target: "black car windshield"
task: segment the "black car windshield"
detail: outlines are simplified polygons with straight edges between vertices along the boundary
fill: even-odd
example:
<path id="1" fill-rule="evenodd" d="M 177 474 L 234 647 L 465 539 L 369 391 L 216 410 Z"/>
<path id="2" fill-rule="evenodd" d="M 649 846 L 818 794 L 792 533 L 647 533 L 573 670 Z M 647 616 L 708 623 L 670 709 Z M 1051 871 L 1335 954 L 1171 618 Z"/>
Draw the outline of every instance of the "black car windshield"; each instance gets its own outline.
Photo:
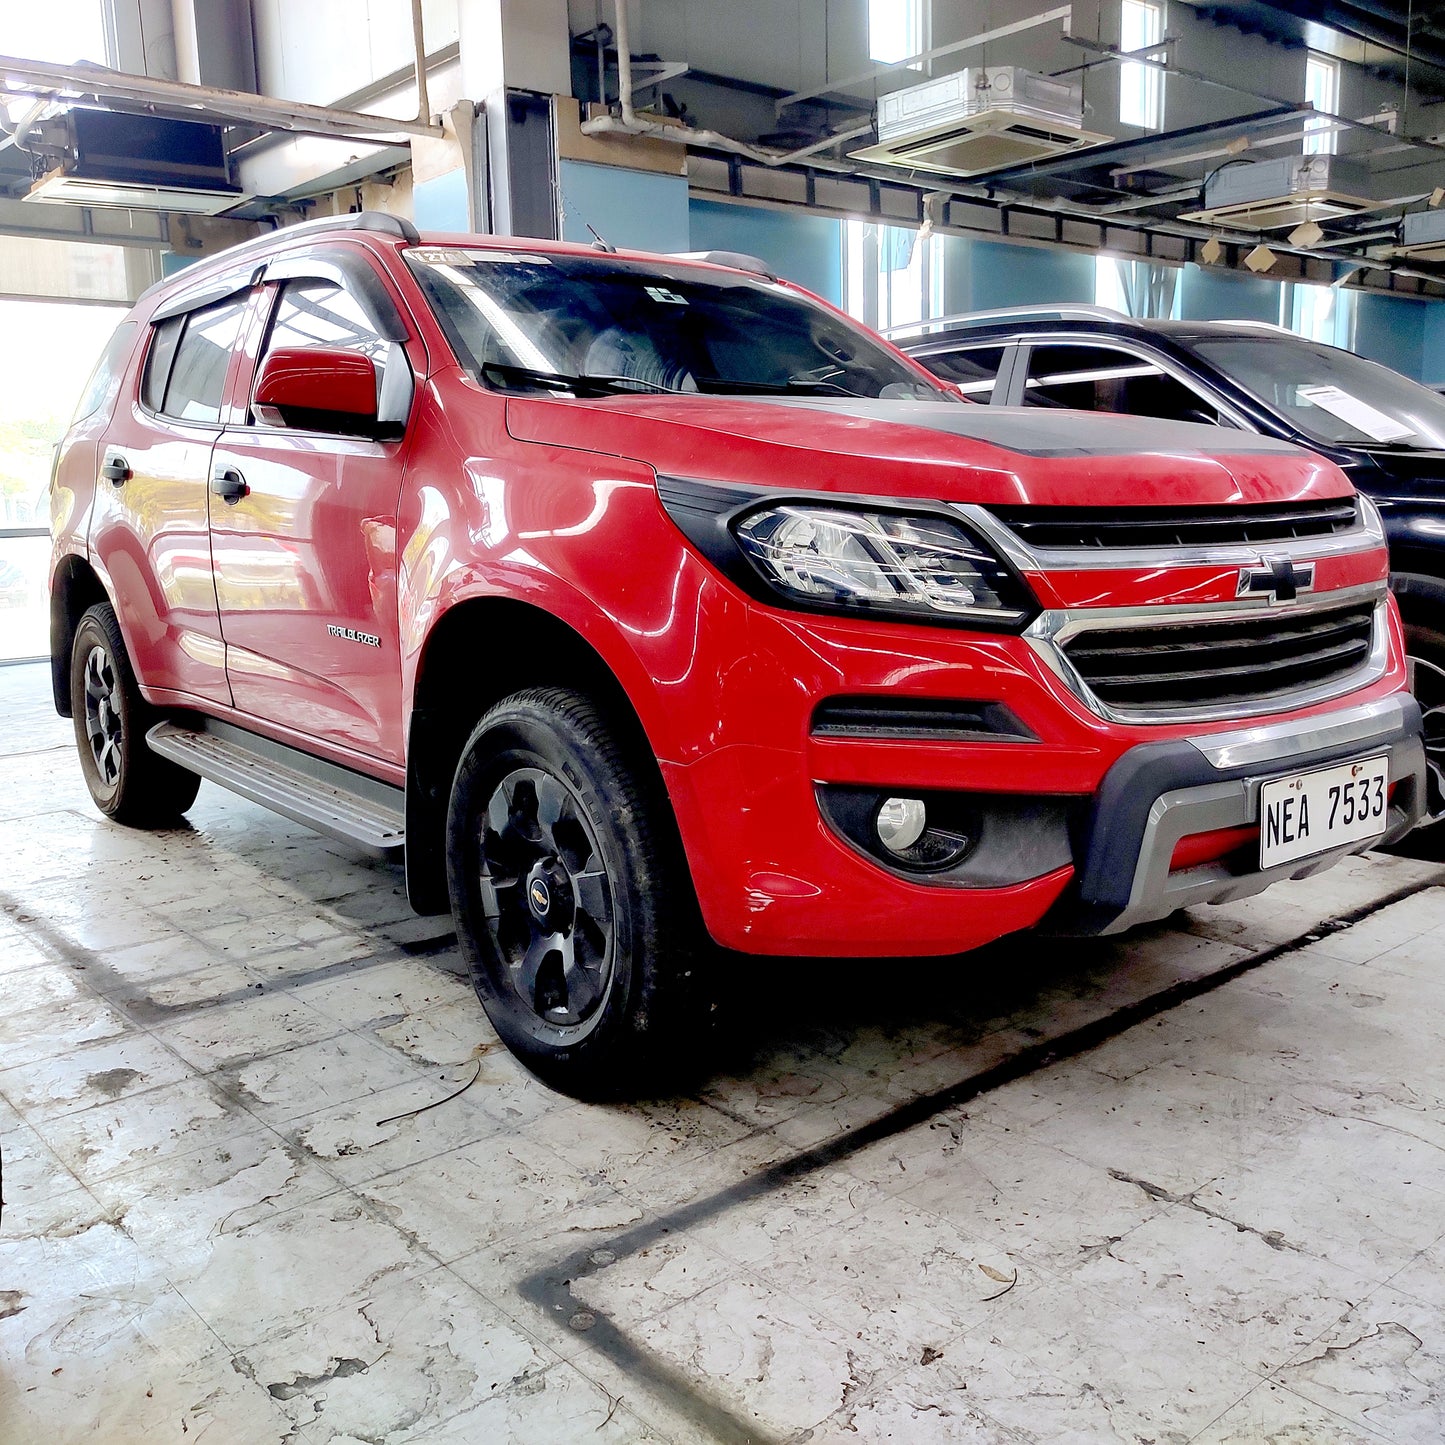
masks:
<path id="1" fill-rule="evenodd" d="M 1340 349 L 1286 336 L 1208 338 L 1191 343 L 1196 353 L 1316 441 L 1369 448 L 1445 449 L 1445 398 L 1391 370 Z"/>
<path id="2" fill-rule="evenodd" d="M 685 264 L 643 263 L 605 254 L 550 253 L 461 247 L 416 247 L 404 253 L 463 364 L 489 384 L 503 388 L 589 396 L 657 392 L 959 399 L 922 378 L 861 329 L 778 284 Z"/>

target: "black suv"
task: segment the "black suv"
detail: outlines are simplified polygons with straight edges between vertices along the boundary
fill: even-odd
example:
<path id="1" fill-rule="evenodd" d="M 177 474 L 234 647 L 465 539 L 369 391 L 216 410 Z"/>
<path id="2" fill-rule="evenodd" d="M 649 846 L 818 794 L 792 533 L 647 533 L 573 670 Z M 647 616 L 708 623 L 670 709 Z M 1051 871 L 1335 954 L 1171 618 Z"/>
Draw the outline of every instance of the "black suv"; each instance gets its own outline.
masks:
<path id="1" fill-rule="evenodd" d="M 1136 320 L 1099 306 L 1050 306 L 971 314 L 928 334 L 894 338 L 903 349 L 976 402 L 1007 406 L 1035 406 L 1133 414 L 1240 428 L 1299 443 L 1336 462 L 1381 511 L 1391 551 L 1391 584 L 1402 611 L 1411 658 L 1414 691 L 1424 710 L 1434 818 L 1445 816 L 1445 397 L 1383 366 L 1264 323 Z"/>

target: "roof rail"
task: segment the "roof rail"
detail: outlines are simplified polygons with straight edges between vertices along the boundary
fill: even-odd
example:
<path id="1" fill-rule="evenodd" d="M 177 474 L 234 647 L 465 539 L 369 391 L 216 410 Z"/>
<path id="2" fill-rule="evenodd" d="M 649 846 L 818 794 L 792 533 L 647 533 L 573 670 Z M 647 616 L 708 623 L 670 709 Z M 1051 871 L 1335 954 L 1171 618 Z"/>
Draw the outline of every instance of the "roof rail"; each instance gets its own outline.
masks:
<path id="1" fill-rule="evenodd" d="M 671 258 L 689 261 L 697 261 L 726 267 L 759 275 L 771 281 L 777 281 L 779 277 L 774 270 L 758 257 L 745 253 L 727 250 L 707 250 L 683 253 L 668 253 Z"/>
<path id="2" fill-rule="evenodd" d="M 1225 320 L 1221 319 L 1223 324 L 1229 327 L 1261 330 L 1294 337 L 1298 337 L 1299 333 L 1278 324 L 1254 319 L 1235 319 Z"/>
<path id="3" fill-rule="evenodd" d="M 1011 320 L 1090 320 L 1127 321 L 1133 319 L 1112 308 L 1082 303 L 1061 303 L 1044 305 L 1029 305 L 953 314 L 908 323 L 886 329 L 881 334 L 888 336 L 917 332 L 922 333 L 931 328 L 946 326 L 986 325 Z"/>

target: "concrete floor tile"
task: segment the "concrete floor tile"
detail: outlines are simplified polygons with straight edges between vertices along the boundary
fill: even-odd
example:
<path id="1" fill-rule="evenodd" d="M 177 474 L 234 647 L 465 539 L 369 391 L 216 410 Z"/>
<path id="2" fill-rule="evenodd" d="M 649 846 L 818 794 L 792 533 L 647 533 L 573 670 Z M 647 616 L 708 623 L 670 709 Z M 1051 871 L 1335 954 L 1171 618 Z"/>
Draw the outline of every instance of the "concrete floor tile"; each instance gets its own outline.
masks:
<path id="1" fill-rule="evenodd" d="M 258 1217 L 238 1228 L 214 1235 L 208 1261 L 177 1284 L 180 1293 L 228 1348 L 239 1352 L 273 1336 L 291 1334 L 320 1316 L 366 1299 L 388 1282 L 398 1283 L 431 1271 L 437 1262 L 351 1194 L 339 1191 L 275 1214 Z"/>
<path id="2" fill-rule="evenodd" d="M 101 1039 L 112 1039 L 131 1030 L 132 1026 L 123 1014 L 102 999 L 82 994 L 66 1003 L 27 1010 L 22 1013 L 0 1013 L 0 1055 L 11 1068 L 33 1063 L 72 1051 L 79 1045 Z"/>
<path id="3" fill-rule="evenodd" d="M 207 1009 L 155 1028 L 154 1034 L 200 1072 L 223 1067 L 240 1067 L 266 1056 L 340 1034 L 344 1030 L 333 1020 L 285 994 L 258 993 L 256 997 Z"/>
<path id="4" fill-rule="evenodd" d="M 471 1099 L 473 1089 L 458 1095 L 473 1074 L 465 1065 L 461 1069 L 418 1072 L 412 1081 L 339 1105 L 294 1118 L 281 1127 L 284 1135 L 338 1178 L 353 1186 L 506 1132 L 494 1116 Z"/>
<path id="5" fill-rule="evenodd" d="M 0 1095 L 28 1119 L 38 1122 L 187 1078 L 191 1070 L 178 1056 L 147 1034 L 132 1031 L 27 1065 L 0 1070 Z"/>
<path id="6" fill-rule="evenodd" d="M 1319 1406 L 1273 1382 L 1264 1382 L 1193 1439 L 1192 1445 L 1374 1445 L 1388 1438 Z"/>
<path id="7" fill-rule="evenodd" d="M 1397 1445 L 1438 1445 L 1445 1427 L 1445 1313 L 1385 1288 L 1375 1292 L 1273 1377 L 1277 1383 L 1356 1425 L 1375 1432 Z"/>
<path id="8" fill-rule="evenodd" d="M 448 1271 L 440 1270 L 382 1285 L 365 1297 L 313 1318 L 300 1330 L 273 1335 L 239 1352 L 234 1368 L 266 1390 L 293 1425 L 319 1444 L 343 1437 L 400 1442 L 418 1438 L 504 1392 L 529 1388 L 557 1358 Z"/>
<path id="9" fill-rule="evenodd" d="M 556 1155 L 523 1135 L 498 1134 L 457 1150 L 405 1167 L 357 1188 L 402 1229 L 444 1261 L 455 1260 L 485 1244 L 493 1244 L 520 1231 L 544 1233 L 563 1224 L 575 1228 L 614 1232 L 642 1217 L 640 1209 L 597 1177 L 574 1172 Z"/>
<path id="10" fill-rule="evenodd" d="M 211 1083 L 203 1079 L 188 1079 L 101 1103 L 90 1108 L 58 1116 L 46 1124 L 46 1141 L 83 1182 L 92 1183 L 160 1162 L 180 1159 L 206 1151 L 224 1151 L 238 1138 L 261 1131 L 263 1126 Z"/>

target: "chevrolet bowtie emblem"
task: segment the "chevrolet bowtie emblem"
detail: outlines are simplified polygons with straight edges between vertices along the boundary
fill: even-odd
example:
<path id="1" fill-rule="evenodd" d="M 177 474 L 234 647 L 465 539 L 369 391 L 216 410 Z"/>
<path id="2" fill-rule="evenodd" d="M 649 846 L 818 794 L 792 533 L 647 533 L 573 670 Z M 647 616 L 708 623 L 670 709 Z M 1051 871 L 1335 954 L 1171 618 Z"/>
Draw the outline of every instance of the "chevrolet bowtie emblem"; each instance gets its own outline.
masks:
<path id="1" fill-rule="evenodd" d="M 1286 602 L 1295 600 L 1300 592 L 1312 590 L 1315 576 L 1315 563 L 1296 565 L 1291 559 L 1282 557 L 1271 558 L 1265 557 L 1261 567 L 1241 569 L 1238 576 L 1237 597 L 1265 594 L 1273 601 Z"/>

